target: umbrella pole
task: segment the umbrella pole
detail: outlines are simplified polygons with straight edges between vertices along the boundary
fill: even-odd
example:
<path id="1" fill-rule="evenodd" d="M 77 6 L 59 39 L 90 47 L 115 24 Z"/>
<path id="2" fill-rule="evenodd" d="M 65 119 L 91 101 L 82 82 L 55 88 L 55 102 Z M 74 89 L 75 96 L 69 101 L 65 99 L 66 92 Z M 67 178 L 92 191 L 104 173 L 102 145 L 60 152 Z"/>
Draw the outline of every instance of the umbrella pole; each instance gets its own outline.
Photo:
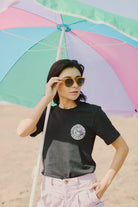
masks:
<path id="1" fill-rule="evenodd" d="M 42 155 L 44 142 L 45 136 L 46 131 L 47 127 L 48 120 L 51 108 L 51 103 L 49 103 L 47 107 L 46 115 L 45 120 L 43 131 L 42 139 L 41 141 L 40 148 L 37 160 L 37 164 L 35 168 L 33 181 L 31 194 L 29 203 L 29 207 L 33 207 L 34 206 L 34 202 L 36 189 L 38 179 L 40 168 Z M 62 55 L 62 44 L 64 35 L 66 28 L 67 27 L 63 26 L 61 28 L 62 30 L 60 38 L 60 40 L 57 53 L 56 61 L 60 59 L 61 59 Z"/>

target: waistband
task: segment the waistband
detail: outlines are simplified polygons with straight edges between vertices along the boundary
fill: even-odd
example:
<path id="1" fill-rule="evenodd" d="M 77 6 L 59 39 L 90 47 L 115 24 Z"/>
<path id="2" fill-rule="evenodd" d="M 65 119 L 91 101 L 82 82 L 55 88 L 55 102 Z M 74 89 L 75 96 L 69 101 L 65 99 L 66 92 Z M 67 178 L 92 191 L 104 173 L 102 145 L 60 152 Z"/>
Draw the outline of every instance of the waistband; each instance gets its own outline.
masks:
<path id="1" fill-rule="evenodd" d="M 88 173 L 90 174 L 86 174 L 81 176 L 70 178 L 63 179 L 55 178 L 47 176 L 44 176 L 44 178 L 43 182 L 51 184 L 72 184 L 70 185 L 75 184 L 80 184 L 90 182 L 90 181 L 94 183 L 95 182 L 97 181 L 95 173 Z"/>

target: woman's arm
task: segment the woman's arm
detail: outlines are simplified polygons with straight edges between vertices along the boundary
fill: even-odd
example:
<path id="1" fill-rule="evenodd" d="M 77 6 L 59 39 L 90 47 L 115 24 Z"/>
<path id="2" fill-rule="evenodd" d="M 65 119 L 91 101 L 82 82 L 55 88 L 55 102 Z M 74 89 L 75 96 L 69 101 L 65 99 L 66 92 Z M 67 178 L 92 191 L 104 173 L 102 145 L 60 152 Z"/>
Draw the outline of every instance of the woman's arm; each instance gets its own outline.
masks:
<path id="1" fill-rule="evenodd" d="M 117 173 L 121 167 L 126 158 L 127 155 L 129 150 L 127 145 L 126 143 L 120 135 L 112 144 L 116 151 L 112 162 L 110 167 L 103 179 L 99 182 L 93 184 L 90 188 L 91 189 L 95 188 L 94 189 L 96 190 L 96 194 L 98 198 L 101 198 L 104 193 L 109 186 L 112 182 L 112 181 Z"/>
<path id="2" fill-rule="evenodd" d="M 48 101 L 46 96 L 44 96 L 41 100 L 35 107 L 35 108 L 32 109 L 25 119 L 22 120 L 19 124 L 16 131 L 19 136 L 24 137 L 25 137 L 31 134 L 37 130 L 37 127 L 36 126 L 43 112 L 47 105 L 48 105 L 49 101 Z"/>
<path id="3" fill-rule="evenodd" d="M 25 137 L 31 134 L 37 130 L 37 128 L 36 126 L 44 110 L 47 106 L 52 100 L 55 95 L 56 95 L 58 87 L 61 82 L 61 79 L 57 77 L 52 77 L 46 85 L 46 91 L 45 95 L 41 100 L 30 112 L 25 119 L 22 120 L 19 124 L 16 131 L 19 136 L 24 137 Z"/>

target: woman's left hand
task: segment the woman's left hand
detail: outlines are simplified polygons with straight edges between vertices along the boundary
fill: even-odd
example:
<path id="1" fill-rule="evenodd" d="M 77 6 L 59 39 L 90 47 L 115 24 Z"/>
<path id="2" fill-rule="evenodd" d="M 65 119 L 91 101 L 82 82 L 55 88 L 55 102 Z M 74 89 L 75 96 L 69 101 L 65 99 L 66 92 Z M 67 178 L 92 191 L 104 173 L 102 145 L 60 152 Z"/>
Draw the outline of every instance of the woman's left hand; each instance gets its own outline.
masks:
<path id="1" fill-rule="evenodd" d="M 100 200 L 101 198 L 108 187 L 106 183 L 102 181 L 101 182 L 97 182 L 93 184 L 91 185 L 93 186 L 90 186 L 89 190 L 95 189 L 96 193 L 96 195 Z"/>
<path id="2" fill-rule="evenodd" d="M 111 165 L 109 169 L 102 180 L 91 185 L 89 189 L 95 189 L 97 197 L 100 199 L 111 183 L 113 179 L 121 167 L 128 153 L 128 149 L 129 150 L 127 145 L 121 136 L 119 136 L 112 144 L 115 149 L 116 149 L 116 153 L 115 154 Z"/>

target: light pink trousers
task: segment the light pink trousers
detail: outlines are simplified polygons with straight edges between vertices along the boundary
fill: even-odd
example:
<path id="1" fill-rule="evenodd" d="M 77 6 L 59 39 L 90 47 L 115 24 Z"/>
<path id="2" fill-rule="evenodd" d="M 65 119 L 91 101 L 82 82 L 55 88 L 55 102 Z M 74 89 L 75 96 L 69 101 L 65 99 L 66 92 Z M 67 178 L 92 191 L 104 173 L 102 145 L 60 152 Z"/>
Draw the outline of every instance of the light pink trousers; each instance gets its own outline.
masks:
<path id="1" fill-rule="evenodd" d="M 44 176 L 41 188 L 41 198 L 37 205 L 37 207 L 102 207 L 104 206 L 104 202 L 98 199 L 98 198 L 94 189 L 93 190 L 89 190 L 89 188 L 93 183 L 97 182 L 96 178 L 95 173 L 90 173 L 92 174 L 88 174 L 81 176 L 73 178 L 65 179 L 59 179 L 46 176 Z"/>

